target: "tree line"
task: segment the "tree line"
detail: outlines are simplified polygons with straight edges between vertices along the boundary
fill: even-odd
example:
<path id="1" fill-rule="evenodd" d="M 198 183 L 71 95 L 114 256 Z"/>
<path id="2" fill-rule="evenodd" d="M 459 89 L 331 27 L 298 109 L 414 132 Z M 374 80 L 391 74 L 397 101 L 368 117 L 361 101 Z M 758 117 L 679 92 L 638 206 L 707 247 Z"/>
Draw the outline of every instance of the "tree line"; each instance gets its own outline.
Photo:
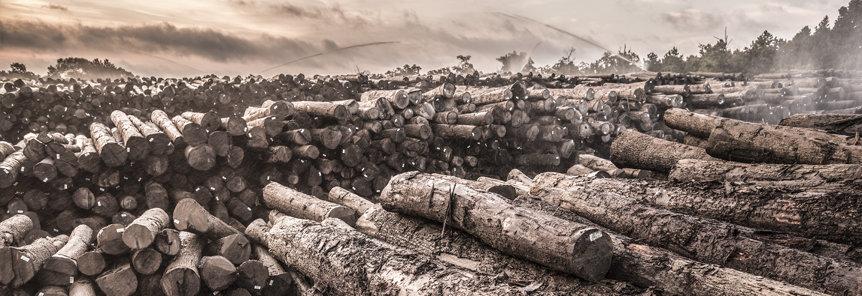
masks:
<path id="1" fill-rule="evenodd" d="M 862 0 L 851 0 L 848 5 L 840 8 L 834 23 L 827 15 L 813 30 L 807 25 L 789 40 L 780 38 L 767 31 L 764 32 L 743 49 L 730 50 L 726 38 L 718 39 L 715 43 L 699 45 L 698 53 L 684 57 L 675 46 L 661 56 L 651 53 L 646 56 L 645 65 L 647 70 L 661 72 L 740 72 L 753 74 L 795 69 L 862 69 L 862 4 Z"/>

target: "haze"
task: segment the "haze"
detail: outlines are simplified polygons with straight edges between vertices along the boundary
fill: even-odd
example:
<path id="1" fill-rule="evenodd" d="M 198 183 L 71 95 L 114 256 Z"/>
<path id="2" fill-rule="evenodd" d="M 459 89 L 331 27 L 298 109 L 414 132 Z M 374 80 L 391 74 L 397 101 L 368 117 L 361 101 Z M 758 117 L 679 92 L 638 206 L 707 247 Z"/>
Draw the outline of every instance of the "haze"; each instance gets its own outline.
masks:
<path id="1" fill-rule="evenodd" d="M 576 60 L 588 61 L 600 56 L 602 49 L 538 24 L 508 17 L 504 14 L 525 16 L 565 30 L 613 49 L 627 45 L 643 57 L 652 50 L 660 54 L 677 45 L 685 55 L 696 52 L 698 43 L 711 42 L 727 28 L 733 48 L 743 47 L 765 29 L 787 39 L 804 25 L 814 25 L 825 15 L 832 15 L 846 0 L 724 1 L 616 0 L 463 1 L 445 0 L 388 1 L 374 0 L 338 1 L 275 1 L 253 0 L 179 1 L 138 1 L 122 0 L 44 1 L 0 0 L 0 68 L 14 61 L 24 62 L 34 72 L 41 73 L 59 57 L 107 58 L 136 74 L 178 76 L 213 73 L 230 75 L 292 73 L 351 73 L 360 70 L 380 72 L 405 64 L 417 64 L 428 70 L 453 65 L 457 54 L 472 54 L 474 64 L 482 71 L 495 71 L 500 67 L 495 58 L 513 50 L 532 52 L 533 59 L 540 65 L 552 63 L 574 46 Z M 306 56 L 356 44 L 386 41 L 397 43 L 350 49 L 305 60 L 263 73 L 264 69 Z"/>

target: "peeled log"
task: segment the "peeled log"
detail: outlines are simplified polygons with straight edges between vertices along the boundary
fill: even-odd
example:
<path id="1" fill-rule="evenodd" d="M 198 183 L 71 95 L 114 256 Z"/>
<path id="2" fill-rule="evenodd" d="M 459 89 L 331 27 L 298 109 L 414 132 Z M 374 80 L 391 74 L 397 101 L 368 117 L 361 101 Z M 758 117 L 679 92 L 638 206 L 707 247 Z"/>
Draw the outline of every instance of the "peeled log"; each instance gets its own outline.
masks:
<path id="1" fill-rule="evenodd" d="M 71 284 L 78 271 L 77 259 L 86 252 L 89 245 L 93 239 L 94 234 L 92 229 L 86 225 L 79 225 L 72 231 L 66 244 L 59 250 L 44 262 L 42 268 L 39 273 L 40 283 L 47 285 L 63 286 Z"/>
<path id="2" fill-rule="evenodd" d="M 193 296 L 198 294 L 201 284 L 197 266 L 201 258 L 202 250 L 202 240 L 191 232 L 180 232 L 181 248 L 179 254 L 173 258 L 170 264 L 166 267 L 161 280 L 161 286 L 166 296 Z"/>
<path id="3" fill-rule="evenodd" d="M 395 176 L 381 193 L 380 202 L 385 208 L 406 214 L 424 217 L 462 230 L 475 236 L 484 242 L 508 254 L 524 258 L 556 270 L 572 274 L 591 281 L 598 281 L 602 279 L 609 268 L 611 257 L 610 243 L 607 236 L 598 229 L 577 223 L 566 221 L 535 211 L 512 206 L 503 198 L 496 194 L 480 192 L 457 182 L 464 182 L 448 176 L 410 172 Z"/>
<path id="4" fill-rule="evenodd" d="M 831 182 L 848 183 L 856 183 L 862 180 L 862 165 L 854 164 L 810 165 L 786 164 L 751 164 L 722 161 L 687 159 L 679 161 L 669 175 L 670 180 L 679 181 L 704 182 L 744 182 L 767 185 L 775 182 L 785 184 L 789 186 L 795 185 L 802 186 L 816 186 Z"/>
<path id="5" fill-rule="evenodd" d="M 17 214 L 0 222 L 0 248 L 5 246 L 16 245 L 17 243 L 22 241 L 25 236 L 33 227 L 33 222 L 27 215 Z"/>
<path id="6" fill-rule="evenodd" d="M 862 268 L 853 264 L 843 262 L 782 246 L 763 242 L 749 237 L 754 231 L 731 224 L 672 212 L 654 207 L 636 196 L 609 192 L 598 186 L 590 186 L 595 182 L 585 178 L 575 178 L 557 173 L 542 173 L 535 178 L 531 194 L 550 204 L 572 212 L 593 222 L 617 232 L 655 246 L 665 247 L 702 262 L 716 264 L 823 292 L 838 293 L 849 291 L 853 294 L 862 292 Z"/>
<path id="7" fill-rule="evenodd" d="M 351 225 L 355 224 L 355 213 L 352 209 L 322 200 L 316 198 L 277 183 L 272 182 L 265 186 L 262 193 L 264 202 L 268 207 L 298 218 L 307 219 L 315 221 L 322 221 L 328 218 L 336 218 L 344 221 Z"/>
<path id="8" fill-rule="evenodd" d="M 627 129 L 617 136 L 614 140 L 611 146 L 611 160 L 616 163 L 629 167 L 652 170 L 662 172 L 669 172 L 678 161 L 684 159 L 697 159 L 712 160 L 716 159 L 708 155 L 704 149 L 653 137 L 630 129 Z"/>
<path id="9" fill-rule="evenodd" d="M 377 241 L 354 230 L 343 228 L 327 223 L 322 223 L 285 216 L 275 221 L 271 230 L 262 219 L 252 222 L 246 230 L 247 234 L 267 247 L 275 257 L 314 280 L 315 284 L 327 288 L 328 292 L 334 295 L 373 295 L 390 294 L 421 295 L 437 295 L 443 292 L 455 295 L 520 295 L 520 291 L 507 285 L 491 284 L 488 276 L 476 274 L 468 275 L 445 267 L 442 263 L 421 255 Z"/>

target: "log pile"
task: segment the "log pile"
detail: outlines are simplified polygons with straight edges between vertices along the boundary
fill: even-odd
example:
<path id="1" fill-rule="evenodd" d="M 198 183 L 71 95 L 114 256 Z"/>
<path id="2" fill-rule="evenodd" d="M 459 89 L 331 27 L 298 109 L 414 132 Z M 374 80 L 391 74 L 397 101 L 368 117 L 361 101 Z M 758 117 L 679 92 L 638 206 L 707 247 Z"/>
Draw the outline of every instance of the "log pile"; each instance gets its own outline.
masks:
<path id="1" fill-rule="evenodd" d="M 548 294 L 633 295 L 655 290 L 674 295 L 850 295 L 862 293 L 862 217 L 858 191 L 862 150 L 856 135 L 862 120 L 853 114 L 803 114 L 786 118 L 780 125 L 750 122 L 706 114 L 730 106 L 722 102 L 734 84 L 761 85 L 740 75 L 716 73 L 672 74 L 636 73 L 593 77 L 475 75 L 392 79 L 357 76 L 247 78 L 207 77 L 176 79 L 146 78 L 95 82 L 50 80 L 4 83 L 0 135 L 0 252 L 0 270 L 0 293 L 140 295 L 145 291 L 168 295 L 283 295 L 472 294 L 493 295 Z"/>

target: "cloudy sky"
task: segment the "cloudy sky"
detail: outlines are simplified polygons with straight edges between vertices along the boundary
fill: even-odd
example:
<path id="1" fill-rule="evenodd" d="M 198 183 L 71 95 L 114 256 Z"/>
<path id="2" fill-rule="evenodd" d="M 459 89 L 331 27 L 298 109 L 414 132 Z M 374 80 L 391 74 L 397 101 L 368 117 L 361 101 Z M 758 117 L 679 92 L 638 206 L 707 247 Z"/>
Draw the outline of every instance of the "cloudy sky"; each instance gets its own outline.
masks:
<path id="1" fill-rule="evenodd" d="M 22 61 L 32 70 L 43 73 L 48 65 L 58 57 L 75 56 L 90 58 L 107 58 L 137 74 L 150 75 L 238 74 L 315 73 L 351 73 L 358 69 L 379 72 L 407 63 L 418 64 L 427 70 L 454 64 L 456 54 L 469 54 L 478 68 L 489 72 L 500 67 L 495 58 L 511 50 L 530 52 L 538 64 L 552 63 L 574 46 L 577 60 L 594 60 L 603 50 L 596 45 L 611 49 L 627 46 L 644 56 L 652 50 L 661 53 L 676 45 L 686 54 L 696 52 L 698 42 L 711 42 L 727 27 L 732 47 L 743 47 L 765 29 L 787 39 L 805 25 L 815 25 L 826 15 L 833 16 L 847 0 L 567 0 L 408 0 L 394 1 L 372 0 L 333 1 L 327 0 L 278 1 L 266 0 L 212 0 L 208 1 L 142 0 L 0 0 L 0 68 L 14 61 Z M 322 52 L 328 53 L 276 68 L 270 68 Z M 338 50 L 342 48 L 367 43 L 379 44 Z M 560 33 L 555 28 L 572 33 Z"/>

